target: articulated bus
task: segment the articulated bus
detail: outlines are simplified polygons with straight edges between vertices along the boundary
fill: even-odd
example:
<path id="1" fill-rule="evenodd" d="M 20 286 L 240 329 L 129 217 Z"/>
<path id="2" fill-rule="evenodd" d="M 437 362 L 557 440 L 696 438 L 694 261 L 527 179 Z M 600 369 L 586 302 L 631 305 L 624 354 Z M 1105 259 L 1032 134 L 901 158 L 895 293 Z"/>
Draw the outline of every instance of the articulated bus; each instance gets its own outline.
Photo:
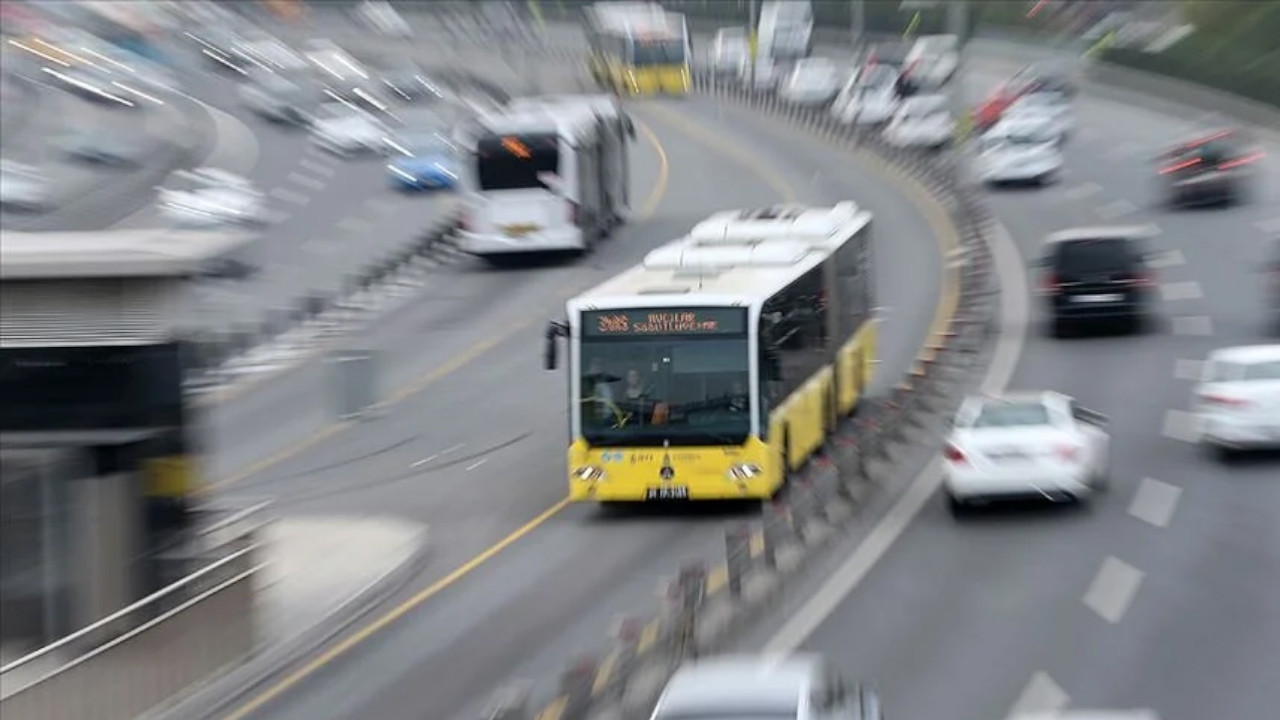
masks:
<path id="1" fill-rule="evenodd" d="M 690 60 L 691 50 L 686 21 L 683 15 L 664 12 L 659 6 L 640 3 L 617 3 L 601 2 L 586 9 L 589 49 L 588 64 L 590 73 L 598 85 L 615 93 L 629 95 L 648 95 L 659 94 L 684 95 L 690 91 L 692 80 Z"/>
<path id="2" fill-rule="evenodd" d="M 828 208 L 784 206 L 719 213 L 700 223 L 686 236 L 650 252 L 641 264 L 567 302 L 567 321 L 550 323 L 546 339 L 546 368 L 558 367 L 559 337 L 567 337 L 570 437 L 567 476 L 572 500 L 606 502 L 769 498 L 818 450 L 841 419 L 854 411 L 871 379 L 876 356 L 870 213 L 847 201 Z"/>

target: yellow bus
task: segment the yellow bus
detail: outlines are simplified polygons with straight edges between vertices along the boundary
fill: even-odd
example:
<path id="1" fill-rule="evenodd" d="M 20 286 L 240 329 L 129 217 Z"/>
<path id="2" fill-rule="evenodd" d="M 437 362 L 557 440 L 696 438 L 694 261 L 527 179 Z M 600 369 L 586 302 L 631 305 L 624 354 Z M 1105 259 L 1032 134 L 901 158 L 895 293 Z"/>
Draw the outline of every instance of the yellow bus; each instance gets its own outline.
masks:
<path id="1" fill-rule="evenodd" d="M 664 12 L 659 6 L 642 3 L 617 3 L 601 2 L 589 7 L 586 12 L 589 49 L 588 68 L 594 80 L 602 87 L 621 95 L 687 94 L 691 88 L 690 46 L 686 22 L 683 15 Z"/>
<path id="2" fill-rule="evenodd" d="M 606 502 L 769 498 L 819 449 L 841 418 L 853 412 L 870 381 L 876 356 L 870 214 L 849 201 L 830 207 L 783 206 L 716 213 L 686 235 L 649 253 L 642 263 L 567 302 L 567 320 L 548 325 L 544 360 L 549 370 L 559 367 L 559 338 L 566 337 L 570 427 L 567 474 L 571 500 Z"/>

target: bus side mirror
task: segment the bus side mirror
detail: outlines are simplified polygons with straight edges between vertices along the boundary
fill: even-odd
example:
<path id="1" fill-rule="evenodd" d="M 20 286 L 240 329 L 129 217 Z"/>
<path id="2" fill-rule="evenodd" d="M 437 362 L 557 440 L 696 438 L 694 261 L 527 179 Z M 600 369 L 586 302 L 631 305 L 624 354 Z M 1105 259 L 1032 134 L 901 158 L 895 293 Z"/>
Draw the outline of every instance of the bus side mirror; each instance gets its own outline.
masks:
<path id="1" fill-rule="evenodd" d="M 561 337 L 568 337 L 568 324 L 552 321 L 548 325 L 545 335 L 544 360 L 544 368 L 547 370 L 555 370 L 558 366 L 558 347 L 557 340 Z"/>
<path id="2" fill-rule="evenodd" d="M 632 140 L 636 139 L 637 135 L 636 127 L 632 118 L 628 116 L 625 120 L 626 126 L 626 131 Z"/>

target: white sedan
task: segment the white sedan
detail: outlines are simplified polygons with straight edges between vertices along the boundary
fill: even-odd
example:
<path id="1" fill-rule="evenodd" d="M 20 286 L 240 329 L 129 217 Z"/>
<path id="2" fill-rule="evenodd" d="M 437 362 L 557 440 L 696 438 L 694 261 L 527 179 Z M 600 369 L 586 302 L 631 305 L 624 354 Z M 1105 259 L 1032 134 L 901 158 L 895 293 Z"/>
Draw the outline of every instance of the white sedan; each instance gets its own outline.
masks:
<path id="1" fill-rule="evenodd" d="M 1058 176 L 1064 166 L 1064 157 L 1056 134 L 1037 121 L 1024 122 L 1016 117 L 1003 119 L 980 139 L 975 169 L 981 181 L 994 185 L 1020 183 L 1047 184 Z"/>
<path id="2" fill-rule="evenodd" d="M 1064 93 L 1049 91 L 1040 91 L 1023 95 L 1007 108 L 1002 115 L 1002 119 L 1039 123 L 1049 132 L 1058 136 L 1061 141 L 1065 141 L 1074 129 L 1074 114 L 1069 100 Z"/>
<path id="3" fill-rule="evenodd" d="M 207 227 L 242 224 L 255 224 L 263 221 L 265 214 L 265 198 L 246 178 L 215 168 L 199 168 L 194 170 L 174 173 L 175 187 L 159 188 L 159 208 L 162 216 L 179 226 Z"/>
<path id="4" fill-rule="evenodd" d="M 944 451 L 944 486 L 951 511 L 958 514 L 972 505 L 998 499 L 1041 498 L 1053 501 L 1081 500 L 1106 487 L 1110 468 L 1110 442 L 1105 417 L 1077 405 L 1074 399 L 1058 393 L 1045 391 L 1012 394 L 1001 397 L 969 397 L 962 403 Z"/>
<path id="5" fill-rule="evenodd" d="M 334 102 L 321 105 L 311 125 L 311 138 L 313 143 L 330 152 L 346 157 L 363 154 L 384 153 L 387 149 L 386 139 L 389 134 L 387 126 L 371 114 L 346 102 Z"/>
<path id="6" fill-rule="evenodd" d="M 895 87 L 894 80 L 873 84 L 858 84 L 847 88 L 838 96 L 831 108 L 831 115 L 842 123 L 870 126 L 877 126 L 888 122 L 898 110 L 900 103 Z"/>
<path id="7" fill-rule="evenodd" d="M 838 69 L 829 61 L 817 58 L 798 61 L 777 92 L 783 100 L 797 104 L 810 105 L 822 105 L 832 100 L 840 89 L 840 77 Z"/>
<path id="8" fill-rule="evenodd" d="M 1208 357 L 1201 381 L 1194 392 L 1193 404 L 1200 426 L 1202 443 L 1216 450 L 1223 459 L 1228 459 L 1238 450 L 1280 448 L 1280 344 L 1234 347 L 1217 350 Z"/>
<path id="9" fill-rule="evenodd" d="M 900 147 L 931 148 L 938 149 L 951 144 L 955 129 L 955 121 L 949 105 L 949 99 L 942 95 L 920 95 L 909 98 L 902 102 L 896 113 L 884 130 L 884 137 L 890 144 Z"/>

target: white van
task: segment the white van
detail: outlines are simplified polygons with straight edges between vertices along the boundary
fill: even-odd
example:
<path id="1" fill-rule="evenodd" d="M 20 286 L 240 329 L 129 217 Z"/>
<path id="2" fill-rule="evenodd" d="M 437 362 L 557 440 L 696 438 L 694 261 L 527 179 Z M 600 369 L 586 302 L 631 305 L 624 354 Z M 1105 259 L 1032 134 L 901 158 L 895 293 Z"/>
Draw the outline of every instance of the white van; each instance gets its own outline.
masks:
<path id="1" fill-rule="evenodd" d="M 618 172 L 607 151 L 607 129 L 601 116 L 585 107 L 575 109 L 530 107 L 481 118 L 469 170 L 471 187 L 457 237 L 460 250 L 496 261 L 520 254 L 565 251 L 583 255 L 612 231 L 622 218 L 607 189 L 612 185 L 612 173 Z"/>
<path id="2" fill-rule="evenodd" d="M 813 15 L 811 2 L 807 0 L 773 0 L 763 3 L 758 28 L 758 55 L 778 60 L 791 60 L 808 57 L 812 50 Z"/>

